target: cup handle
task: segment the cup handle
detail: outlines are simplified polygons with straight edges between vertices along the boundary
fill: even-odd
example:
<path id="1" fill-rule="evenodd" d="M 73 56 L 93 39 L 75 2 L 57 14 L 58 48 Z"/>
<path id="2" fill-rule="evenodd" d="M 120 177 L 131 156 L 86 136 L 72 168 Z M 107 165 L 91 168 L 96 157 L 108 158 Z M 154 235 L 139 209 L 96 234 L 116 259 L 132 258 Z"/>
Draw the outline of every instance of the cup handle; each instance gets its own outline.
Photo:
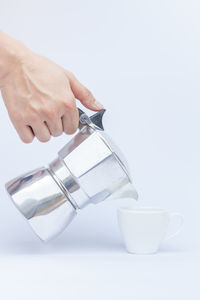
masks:
<path id="1" fill-rule="evenodd" d="M 170 235 L 163 240 L 166 241 L 172 238 L 173 238 L 179 234 L 182 230 L 184 222 L 184 216 L 182 214 L 178 213 L 171 213 L 170 216 L 170 220 L 175 217 L 181 218 L 180 219 L 180 224 L 176 232 Z"/>

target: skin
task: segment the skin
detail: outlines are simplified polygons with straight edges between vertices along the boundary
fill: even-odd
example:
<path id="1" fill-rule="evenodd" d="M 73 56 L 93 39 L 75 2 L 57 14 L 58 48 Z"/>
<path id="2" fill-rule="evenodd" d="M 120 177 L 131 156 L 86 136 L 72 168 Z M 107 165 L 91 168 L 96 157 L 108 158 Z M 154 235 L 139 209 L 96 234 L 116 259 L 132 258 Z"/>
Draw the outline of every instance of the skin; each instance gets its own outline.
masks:
<path id="1" fill-rule="evenodd" d="M 77 130 L 79 121 L 78 112 L 76 105 L 76 99 L 80 100 L 83 105 L 91 110 L 96 111 L 103 109 L 103 105 L 95 100 L 91 92 L 83 85 L 82 85 L 72 73 L 48 59 L 33 52 L 20 42 L 0 31 L 0 87 L 3 99 L 10 118 L 21 140 L 26 143 L 31 143 L 36 136 L 39 141 L 46 142 L 50 140 L 51 136 L 59 136 L 64 132 L 68 134 L 72 134 Z"/>

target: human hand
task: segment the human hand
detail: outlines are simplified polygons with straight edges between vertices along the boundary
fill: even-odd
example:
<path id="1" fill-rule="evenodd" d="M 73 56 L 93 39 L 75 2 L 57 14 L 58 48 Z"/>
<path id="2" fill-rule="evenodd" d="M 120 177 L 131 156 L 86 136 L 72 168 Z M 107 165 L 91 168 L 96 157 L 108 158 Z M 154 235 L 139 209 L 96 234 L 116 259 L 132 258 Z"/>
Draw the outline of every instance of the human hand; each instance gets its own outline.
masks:
<path id="1" fill-rule="evenodd" d="M 98 102 L 97 102 L 91 92 L 79 82 L 73 74 L 46 58 L 34 53 L 28 49 L 22 44 L 15 40 L 11 41 L 11 48 L 14 42 L 12 57 L 9 61 L 9 70 L 6 74 L 0 81 L 0 86 L 4 102 L 8 111 L 9 116 L 15 128 L 23 142 L 28 143 L 32 142 L 35 136 L 42 142 L 48 142 L 51 136 L 59 136 L 64 132 L 68 134 L 74 133 L 78 127 L 79 117 L 75 99 L 78 99 L 86 107 L 92 110 L 97 111 L 104 107 Z"/>

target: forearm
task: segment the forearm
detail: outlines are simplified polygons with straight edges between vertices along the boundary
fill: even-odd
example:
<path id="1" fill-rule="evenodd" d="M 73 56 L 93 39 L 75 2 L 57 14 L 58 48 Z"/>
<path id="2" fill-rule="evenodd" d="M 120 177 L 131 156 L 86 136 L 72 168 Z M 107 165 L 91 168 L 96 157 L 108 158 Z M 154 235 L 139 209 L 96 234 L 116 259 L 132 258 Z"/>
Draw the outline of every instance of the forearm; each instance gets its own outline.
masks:
<path id="1" fill-rule="evenodd" d="M 0 30 L 0 88 L 3 86 L 8 75 L 15 67 L 19 62 L 23 53 L 25 46 L 20 42 L 9 36 Z"/>

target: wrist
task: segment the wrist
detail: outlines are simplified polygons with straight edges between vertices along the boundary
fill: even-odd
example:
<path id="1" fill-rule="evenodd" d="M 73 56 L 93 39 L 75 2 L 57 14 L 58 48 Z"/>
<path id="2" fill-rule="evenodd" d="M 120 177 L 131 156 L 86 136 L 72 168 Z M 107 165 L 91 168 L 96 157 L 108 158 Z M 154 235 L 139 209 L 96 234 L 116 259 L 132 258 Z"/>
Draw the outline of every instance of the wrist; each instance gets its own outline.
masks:
<path id="1" fill-rule="evenodd" d="M 17 65 L 21 63 L 23 57 L 27 49 L 22 43 L 9 36 L 1 31 L 0 32 L 0 88 L 5 85 L 6 81 L 9 76 L 10 73 L 15 69 Z"/>

